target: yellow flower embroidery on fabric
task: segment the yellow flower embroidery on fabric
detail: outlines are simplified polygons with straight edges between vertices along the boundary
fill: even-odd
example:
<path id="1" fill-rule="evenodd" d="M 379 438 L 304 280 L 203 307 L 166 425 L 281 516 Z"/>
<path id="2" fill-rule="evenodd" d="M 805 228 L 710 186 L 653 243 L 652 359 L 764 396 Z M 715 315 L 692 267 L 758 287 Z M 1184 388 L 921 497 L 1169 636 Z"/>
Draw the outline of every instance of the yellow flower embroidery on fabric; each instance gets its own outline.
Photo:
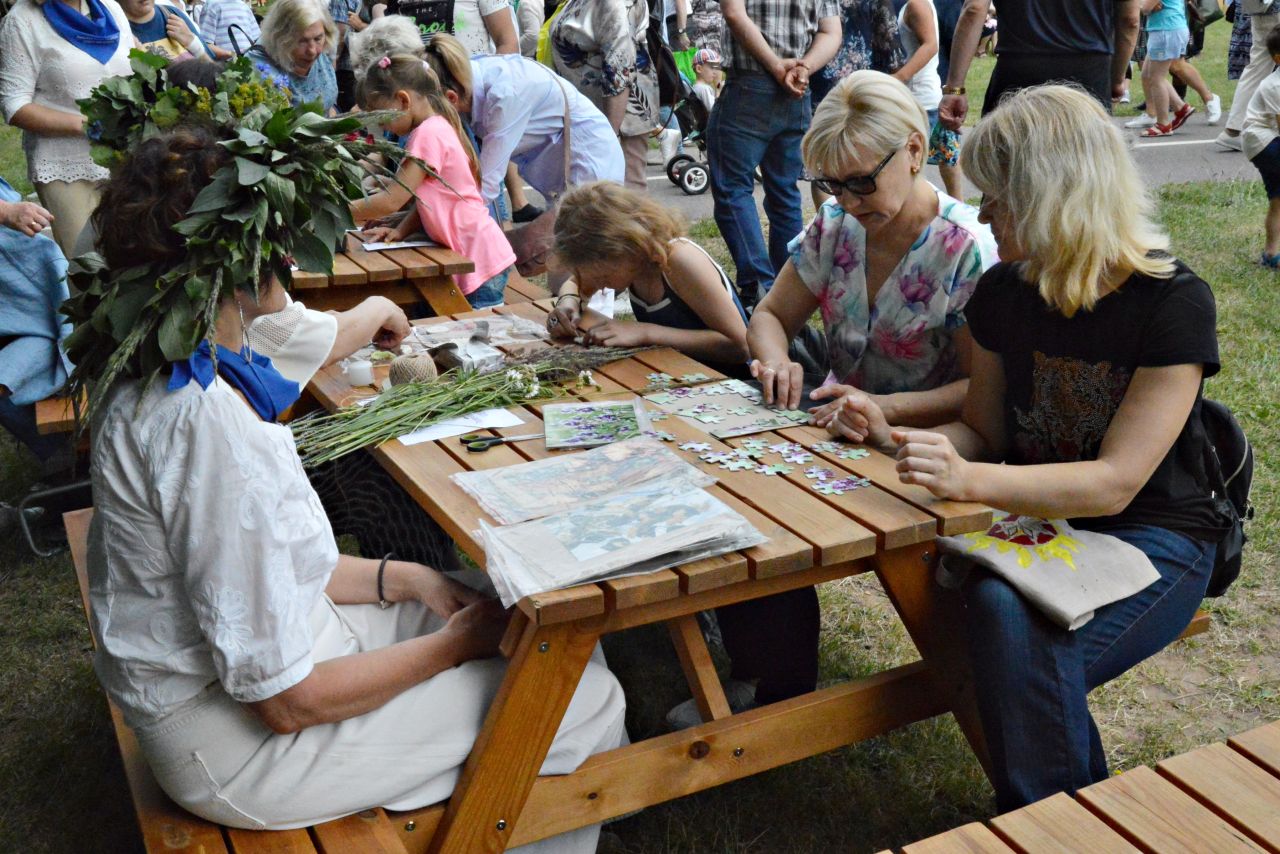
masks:
<path id="1" fill-rule="evenodd" d="M 997 519 L 986 532 L 971 533 L 963 536 L 973 542 L 968 552 L 980 551 L 994 547 L 999 554 L 1015 553 L 1020 567 L 1028 569 L 1037 558 L 1043 562 L 1058 558 L 1074 571 L 1076 567 L 1072 556 L 1080 551 L 1080 544 L 1078 540 L 1062 532 L 1050 521 L 1034 517 L 1008 515 Z"/>

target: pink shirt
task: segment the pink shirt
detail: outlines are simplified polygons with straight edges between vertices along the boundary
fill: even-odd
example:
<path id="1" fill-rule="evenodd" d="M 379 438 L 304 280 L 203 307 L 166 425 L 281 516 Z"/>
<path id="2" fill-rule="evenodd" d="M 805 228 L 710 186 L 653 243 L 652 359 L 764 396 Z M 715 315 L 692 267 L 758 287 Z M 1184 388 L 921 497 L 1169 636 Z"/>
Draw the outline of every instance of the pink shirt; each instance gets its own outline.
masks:
<path id="1" fill-rule="evenodd" d="M 456 276 L 458 284 L 464 294 L 470 294 L 491 278 L 514 264 L 516 257 L 500 226 L 490 216 L 481 196 L 465 150 L 455 130 L 444 117 L 437 115 L 424 120 L 410 135 L 404 150 L 435 168 L 444 182 L 429 177 L 416 189 L 417 207 L 424 231 L 429 237 L 474 261 L 475 272 Z"/>

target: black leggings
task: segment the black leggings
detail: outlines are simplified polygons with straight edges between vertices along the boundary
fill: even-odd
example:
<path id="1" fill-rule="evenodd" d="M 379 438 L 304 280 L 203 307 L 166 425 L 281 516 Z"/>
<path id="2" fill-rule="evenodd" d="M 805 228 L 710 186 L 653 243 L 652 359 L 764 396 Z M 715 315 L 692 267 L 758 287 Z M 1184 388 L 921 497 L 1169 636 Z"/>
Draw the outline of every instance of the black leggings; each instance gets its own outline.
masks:
<path id="1" fill-rule="evenodd" d="M 1077 84 L 1100 102 L 1109 113 L 1111 108 L 1111 56 L 1102 54 L 999 54 L 983 105 L 983 115 L 995 109 L 1006 94 L 1020 89 L 1047 83 Z"/>
<path id="2" fill-rule="evenodd" d="M 756 701 L 763 705 L 813 691 L 817 685 L 820 611 L 815 587 L 807 587 L 715 609 L 726 651 L 732 660 L 731 678 L 742 680 L 757 679 Z"/>

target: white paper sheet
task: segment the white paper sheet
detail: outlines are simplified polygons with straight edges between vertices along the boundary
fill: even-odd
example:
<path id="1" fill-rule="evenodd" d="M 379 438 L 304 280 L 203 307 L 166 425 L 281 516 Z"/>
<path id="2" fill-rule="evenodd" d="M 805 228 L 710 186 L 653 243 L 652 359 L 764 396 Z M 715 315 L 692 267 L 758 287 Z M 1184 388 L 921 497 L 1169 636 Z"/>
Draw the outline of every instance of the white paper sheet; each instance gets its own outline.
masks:
<path id="1" fill-rule="evenodd" d="M 607 288 L 602 288 L 592 295 L 588 303 L 588 308 L 608 317 L 612 319 L 614 315 L 616 296 L 615 292 L 611 289 Z"/>
<path id="2" fill-rule="evenodd" d="M 523 419 L 505 409 L 494 409 L 481 411 L 436 423 L 400 437 L 399 441 L 405 445 L 412 445 L 460 435 L 476 430 L 516 426 L 523 423 Z"/>
<path id="3" fill-rule="evenodd" d="M 407 240 L 399 242 L 362 242 L 362 248 L 366 251 L 375 251 L 424 247 L 439 247 L 440 244 L 430 240 Z"/>

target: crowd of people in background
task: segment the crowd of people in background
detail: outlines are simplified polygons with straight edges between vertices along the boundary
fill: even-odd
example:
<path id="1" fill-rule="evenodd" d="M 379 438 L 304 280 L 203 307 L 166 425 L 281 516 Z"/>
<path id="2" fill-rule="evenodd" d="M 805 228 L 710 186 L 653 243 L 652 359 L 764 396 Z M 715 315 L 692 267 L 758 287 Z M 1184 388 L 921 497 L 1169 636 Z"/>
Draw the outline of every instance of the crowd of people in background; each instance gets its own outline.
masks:
<path id="1" fill-rule="evenodd" d="M 222 154 L 210 139 L 186 131 L 149 140 L 115 177 L 94 162 L 77 101 L 108 78 L 129 74 L 131 48 L 210 67 L 243 53 L 297 105 L 396 112 L 380 128 L 407 156 L 350 208 L 370 239 L 397 241 L 420 232 L 475 262 L 456 282 L 474 308 L 499 306 L 512 279 L 550 259 L 555 302 L 547 329 L 605 346 L 665 345 L 761 385 L 766 402 L 812 409 L 815 424 L 899 456 L 902 478 L 947 499 L 976 500 L 1022 514 L 1084 519 L 1146 553 L 1162 579 L 1071 635 L 1049 624 L 1005 584 L 987 577 L 965 589 L 976 623 L 972 660 L 1001 809 L 1105 778 L 1107 762 L 1087 707 L 1086 694 L 1176 638 L 1205 590 L 1219 521 L 1195 484 L 1201 380 L 1219 369 L 1211 289 L 1172 254 L 1110 109 L 1129 98 L 1135 56 L 1147 104 L 1130 126 L 1147 138 L 1172 135 L 1196 112 L 1184 92 L 1195 89 L 1210 125 L 1227 116 L 1218 144 L 1243 151 L 1259 169 L 1271 200 L 1262 263 L 1280 269 L 1280 17 L 1267 0 L 1234 0 L 1229 65 L 1239 84 L 1228 109 L 1191 64 L 1212 21 L 1184 0 L 884 0 L 274 0 L 262 19 L 242 0 L 16 0 L 0 24 L 0 101 L 6 122 L 20 128 L 36 205 L 0 183 L 0 239 L 6 295 L 0 310 L 0 422 L 43 458 L 53 452 L 33 432 L 30 405 L 66 380 L 56 313 L 67 260 L 84 239 L 118 264 L 138 237 L 113 215 L 167 193 L 193 200 Z M 100 638 L 103 681 L 138 733 L 168 792 L 191 810 L 240 827 L 302 826 L 370 805 L 417 807 L 447 796 L 502 669 L 493 656 L 500 618 L 480 609 L 475 591 L 440 581 L 431 568 L 452 568 L 446 536 L 406 510 L 400 529 L 425 531 L 393 568 L 397 623 L 359 623 L 361 656 L 400 648 L 391 683 L 351 701 L 339 683 L 360 668 L 341 634 L 354 620 L 336 609 L 309 635 L 305 619 L 326 586 L 368 576 L 367 560 L 338 558 L 326 531 L 344 518 L 342 488 L 306 481 L 276 437 L 231 393 L 202 396 L 192 387 L 133 389 L 110 406 L 114 431 L 98 444 L 101 508 L 133 517 L 155 538 L 181 522 L 157 517 L 118 484 L 178 476 L 147 470 L 138 434 L 162 432 L 193 494 L 217 481 L 207 431 L 235 430 L 289 490 L 276 520 L 250 532 L 211 515 L 202 534 L 237 554 L 259 554 L 272 524 L 311 532 L 269 552 L 297 575 L 284 620 L 250 611 L 253 657 L 202 630 L 214 607 L 181 594 L 182 558 L 235 591 L 255 584 L 245 565 L 232 572 L 197 553 L 194 530 L 160 560 L 172 613 L 195 663 L 174 672 L 158 635 L 132 645 Z M 817 686 L 818 598 L 812 587 L 718 610 L 733 673 L 727 693 L 735 711 L 796 696 Z M 408 318 L 383 300 L 330 319 L 293 302 L 271 281 L 268 307 L 239 294 L 221 306 L 216 334 L 228 354 L 249 334 L 298 384 L 372 336 L 400 343 Z M 702 104 L 714 218 L 736 269 L 731 277 L 647 189 L 651 145 L 673 157 L 686 133 L 675 107 L 682 96 Z M 593 662 L 544 770 L 558 773 L 624 741 L 621 692 L 602 662 Z M 346 786 L 297 792 L 281 776 L 335 750 L 356 770 Z M 431 754 L 380 780 L 372 731 L 382 726 Z M 965 87 L 974 58 L 994 51 L 995 65 L 975 129 Z M 634 321 L 599 316 L 585 302 L 602 289 L 628 293 Z M 462 697 L 465 706 L 421 739 L 414 702 L 447 706 Z M 46 282 L 42 305 L 41 323 L 21 322 L 8 300 Z M 170 760 L 223 739 L 227 760 L 208 770 Z M 136 554 L 102 554 L 90 573 L 140 565 Z M 549 235 L 546 257 L 523 254 L 524 236 L 539 226 Z M 698 722 L 693 701 L 671 711 L 673 728 Z M 586 828 L 560 850 L 592 850 L 596 832 Z M 449 644 L 402 647 L 438 630 Z M 967 179 L 983 194 L 979 208 L 965 202 Z M 307 656 L 345 664 L 307 672 Z M 114 632 L 147 631 L 123 614 Z M 1089 410 L 1076 418 L 1053 409 L 1069 402 Z M 926 180 L 926 165 L 939 166 L 943 190 Z M 295 752 L 280 734 L 306 731 Z M 166 230 L 175 223 L 157 215 L 144 228 Z M 207 775 L 240 775 L 233 789 Z M 369 517 L 350 529 L 374 537 Z M 816 209 L 806 224 L 805 187 Z"/>

